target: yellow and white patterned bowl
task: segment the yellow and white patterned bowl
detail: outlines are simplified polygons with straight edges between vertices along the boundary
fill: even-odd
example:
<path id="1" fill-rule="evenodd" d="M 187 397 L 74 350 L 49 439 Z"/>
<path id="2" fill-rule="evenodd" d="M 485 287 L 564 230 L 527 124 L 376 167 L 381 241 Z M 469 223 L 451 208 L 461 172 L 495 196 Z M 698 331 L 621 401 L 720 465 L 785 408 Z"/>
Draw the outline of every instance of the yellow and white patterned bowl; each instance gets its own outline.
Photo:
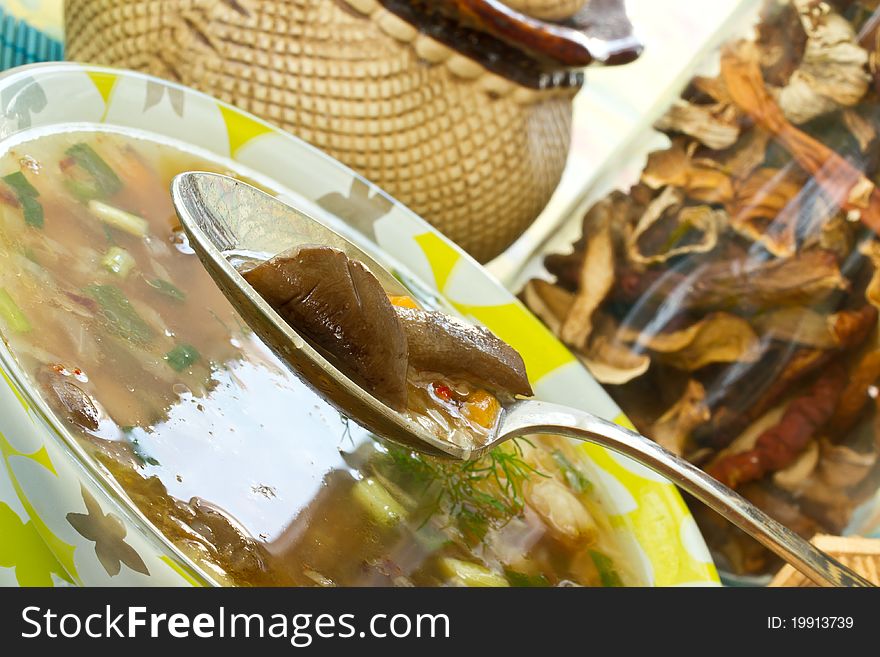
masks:
<path id="1" fill-rule="evenodd" d="M 484 324 L 522 353 L 538 397 L 579 407 L 629 426 L 617 406 L 568 351 L 527 310 L 476 263 L 416 215 L 336 161 L 289 134 L 206 95 L 149 76 L 119 70 L 65 63 L 36 65 L 12 70 L 0 77 L 0 153 L 29 135 L 74 124 L 137 131 L 138 136 L 186 144 L 235 161 L 269 178 L 321 211 L 346 219 L 351 231 L 372 244 L 377 257 L 476 322 Z M 122 490 L 93 465 L 40 398 L 30 388 L 5 344 L 0 342 L 0 544 L 0 584 L 43 585 L 65 582 L 90 585 L 205 585 L 213 582 L 163 537 L 126 498 Z M 628 459 L 592 445 L 584 445 L 599 493 L 636 573 L 646 585 L 715 585 L 719 581 L 704 541 L 676 489 L 660 477 Z M 94 532 L 79 533 L 74 526 L 83 513 L 91 516 L 91 526 L 113 527 L 114 540 L 123 541 L 134 553 L 112 576 L 97 559 Z"/>

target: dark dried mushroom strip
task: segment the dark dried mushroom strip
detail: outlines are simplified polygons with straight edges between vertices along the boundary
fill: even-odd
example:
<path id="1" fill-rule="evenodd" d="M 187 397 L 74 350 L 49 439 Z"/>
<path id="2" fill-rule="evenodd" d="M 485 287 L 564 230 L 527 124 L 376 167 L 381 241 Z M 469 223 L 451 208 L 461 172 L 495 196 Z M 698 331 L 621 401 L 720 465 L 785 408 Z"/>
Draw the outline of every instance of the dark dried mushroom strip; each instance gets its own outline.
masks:
<path id="1" fill-rule="evenodd" d="M 494 391 L 531 396 L 532 392 L 522 358 L 516 350 L 498 338 L 486 328 L 467 324 L 440 312 L 393 306 L 404 330 L 409 348 L 409 363 L 418 370 L 438 372 L 450 376 L 463 378 Z"/>
<path id="2" fill-rule="evenodd" d="M 709 465 L 706 471 L 720 481 L 731 487 L 759 479 L 769 472 L 777 471 L 791 464 L 806 447 L 815 434 L 828 420 L 833 412 L 846 376 L 845 370 L 838 365 L 832 365 L 813 385 L 808 393 L 789 403 L 779 423 L 759 436 L 753 449 L 726 456 Z"/>
<path id="3" fill-rule="evenodd" d="M 401 409 L 406 406 L 407 343 L 406 334 L 382 286 L 373 274 L 361 263 L 350 259 L 341 251 L 325 246 L 303 246 L 277 255 L 244 274 L 246 279 L 284 319 L 333 356 L 363 382 L 371 392 L 394 408 Z"/>

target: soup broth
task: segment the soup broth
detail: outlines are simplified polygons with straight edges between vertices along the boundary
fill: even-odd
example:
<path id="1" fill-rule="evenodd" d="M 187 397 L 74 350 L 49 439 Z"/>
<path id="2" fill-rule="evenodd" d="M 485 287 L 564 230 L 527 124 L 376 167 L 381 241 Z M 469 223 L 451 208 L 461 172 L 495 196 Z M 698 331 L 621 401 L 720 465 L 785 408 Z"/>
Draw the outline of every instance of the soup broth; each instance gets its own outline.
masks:
<path id="1" fill-rule="evenodd" d="M 172 176 L 193 169 L 230 173 L 223 166 L 169 146 L 111 133 L 81 131 L 47 135 L 9 149 L 0 160 L 0 329 L 14 356 L 57 417 L 157 528 L 219 583 L 243 585 L 617 585 L 637 583 L 621 553 L 578 451 L 565 439 L 537 437 L 502 446 L 480 461 L 464 464 L 436 460 L 383 444 L 343 417 L 289 373 L 238 317 L 189 247 L 175 215 L 168 191 Z"/>

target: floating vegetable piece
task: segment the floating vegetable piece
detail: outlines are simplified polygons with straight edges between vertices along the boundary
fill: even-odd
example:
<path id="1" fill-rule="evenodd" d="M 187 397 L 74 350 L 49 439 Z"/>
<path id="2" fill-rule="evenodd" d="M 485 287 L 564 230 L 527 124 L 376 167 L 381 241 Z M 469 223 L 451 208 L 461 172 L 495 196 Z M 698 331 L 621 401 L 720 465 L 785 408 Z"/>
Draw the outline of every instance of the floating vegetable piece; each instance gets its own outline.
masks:
<path id="1" fill-rule="evenodd" d="M 121 289 L 112 285 L 95 285 L 87 286 L 84 291 L 87 295 L 96 300 L 100 307 L 101 314 L 109 329 L 118 335 L 136 344 L 143 345 L 152 340 L 155 335 L 153 328 L 139 315 Z"/>
<path id="2" fill-rule="evenodd" d="M 460 377 L 493 390 L 530 396 L 532 392 L 522 358 L 517 351 L 501 340 L 484 327 L 470 325 L 439 312 L 396 306 L 394 310 L 405 334 L 409 352 L 409 363 L 418 370 L 438 372 L 454 377 Z"/>
<path id="3" fill-rule="evenodd" d="M 845 380 L 845 371 L 838 365 L 832 365 L 820 377 L 806 394 L 789 403 L 779 423 L 759 436 L 753 449 L 724 457 L 708 466 L 707 472 L 723 483 L 734 488 L 741 484 L 761 478 L 767 473 L 777 471 L 791 464 L 806 447 L 813 436 L 831 417 Z"/>
<path id="4" fill-rule="evenodd" d="M 156 278 L 158 279 L 146 280 L 147 284 L 165 296 L 177 301 L 186 301 L 186 294 L 174 285 L 162 279 Z"/>
<path id="5" fill-rule="evenodd" d="M 29 225 L 38 228 L 42 228 L 44 224 L 44 213 L 42 205 L 36 200 L 39 196 L 39 192 L 30 183 L 21 171 L 17 171 L 2 177 L 3 181 L 12 188 L 22 209 L 25 222 Z"/>
<path id="6" fill-rule="evenodd" d="M 80 200 L 87 201 L 94 199 L 106 199 L 113 196 L 123 189 L 123 184 L 111 167 L 104 161 L 90 145 L 82 142 L 72 145 L 65 152 L 86 176 L 77 176 L 70 166 L 63 170 L 67 176 L 67 184 L 70 189 Z"/>
<path id="7" fill-rule="evenodd" d="M 619 574 L 614 567 L 613 561 L 605 554 L 596 550 L 591 549 L 589 552 L 591 558 L 599 574 L 603 586 L 608 587 L 623 587 L 623 582 Z"/>
<path id="8" fill-rule="evenodd" d="M 443 557 L 438 561 L 439 569 L 442 574 L 451 579 L 460 585 L 471 587 L 509 587 L 510 583 L 501 575 L 490 570 L 483 565 L 448 557 Z"/>
<path id="9" fill-rule="evenodd" d="M 654 124 L 658 130 L 678 132 L 694 137 L 709 148 L 720 149 L 729 147 L 735 143 L 740 133 L 737 111 L 731 104 L 719 103 L 708 105 L 699 105 L 680 99 L 674 102 L 665 115 Z"/>
<path id="10" fill-rule="evenodd" d="M 592 331 L 592 316 L 614 284 L 614 248 L 612 236 L 612 227 L 614 200 L 610 199 L 599 203 L 591 209 L 584 221 L 584 235 L 585 243 L 583 263 L 578 288 L 574 302 L 560 329 L 559 336 L 564 343 L 577 349 L 583 349 L 587 344 Z"/>
<path id="11" fill-rule="evenodd" d="M 136 262 L 129 252 L 119 247 L 114 246 L 110 248 L 101 261 L 102 266 L 110 272 L 119 276 L 124 279 L 135 266 Z"/>
<path id="12" fill-rule="evenodd" d="M 182 372 L 194 364 L 200 359 L 200 355 L 197 349 L 191 345 L 183 344 L 175 347 L 164 356 L 164 359 L 172 369 L 178 372 Z"/>
<path id="13" fill-rule="evenodd" d="M 871 79 L 865 69 L 869 54 L 858 45 L 857 35 L 852 25 L 838 13 L 815 11 L 815 3 L 804 0 L 795 0 L 807 38 L 804 52 L 799 67 L 792 73 L 788 82 L 778 93 L 779 106 L 789 120 L 796 124 L 804 123 L 815 117 L 841 107 L 853 106 L 865 95 Z"/>
<path id="14" fill-rule="evenodd" d="M 685 446 L 694 428 L 710 419 L 710 411 L 705 402 L 705 390 L 702 384 L 692 379 L 688 383 L 682 397 L 659 418 L 650 429 L 649 434 L 654 440 L 667 449 L 678 455 L 682 455 L 685 450 Z"/>
<path id="15" fill-rule="evenodd" d="M 595 521 L 581 502 L 564 484 L 552 478 L 540 478 L 529 481 L 524 490 L 525 501 L 542 519 L 548 528 L 558 539 L 572 543 L 593 542 L 596 538 L 599 531 Z"/>
<path id="16" fill-rule="evenodd" d="M 389 527 L 395 526 L 407 518 L 406 510 L 379 482 L 372 478 L 364 478 L 355 483 L 352 490 L 354 499 L 365 508 L 374 520 L 384 526 Z"/>
<path id="17" fill-rule="evenodd" d="M 403 326 L 379 281 L 362 263 L 350 259 L 341 251 L 329 247 L 307 245 L 281 253 L 243 274 L 245 278 L 282 317 L 334 357 L 364 383 L 369 391 L 394 408 L 401 409 L 406 405 L 407 337 Z"/>
<path id="18" fill-rule="evenodd" d="M 88 209 L 99 219 L 108 225 L 119 229 L 138 237 L 146 237 L 149 227 L 148 222 L 143 218 L 121 209 L 107 204 L 97 200 L 92 200 L 88 202 Z"/>
<path id="19" fill-rule="evenodd" d="M 31 325 L 24 313 L 5 289 L 0 288 L 0 318 L 4 321 L 7 328 L 11 331 L 18 333 L 25 333 L 31 330 Z"/>

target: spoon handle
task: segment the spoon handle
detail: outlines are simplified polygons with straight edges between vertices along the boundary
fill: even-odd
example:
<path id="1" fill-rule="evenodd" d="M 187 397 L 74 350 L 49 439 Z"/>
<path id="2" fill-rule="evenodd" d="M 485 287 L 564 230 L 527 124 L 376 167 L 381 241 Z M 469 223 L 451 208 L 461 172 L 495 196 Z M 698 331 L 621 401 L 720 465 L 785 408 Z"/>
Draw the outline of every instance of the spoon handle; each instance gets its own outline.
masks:
<path id="1" fill-rule="evenodd" d="M 560 405 L 541 401 L 520 401 L 511 405 L 506 411 L 498 442 L 522 435 L 538 433 L 559 434 L 595 443 L 627 456 L 666 477 L 764 545 L 820 586 L 872 587 L 873 584 L 773 519 L 741 496 L 688 462 L 643 436 L 583 411 Z"/>

